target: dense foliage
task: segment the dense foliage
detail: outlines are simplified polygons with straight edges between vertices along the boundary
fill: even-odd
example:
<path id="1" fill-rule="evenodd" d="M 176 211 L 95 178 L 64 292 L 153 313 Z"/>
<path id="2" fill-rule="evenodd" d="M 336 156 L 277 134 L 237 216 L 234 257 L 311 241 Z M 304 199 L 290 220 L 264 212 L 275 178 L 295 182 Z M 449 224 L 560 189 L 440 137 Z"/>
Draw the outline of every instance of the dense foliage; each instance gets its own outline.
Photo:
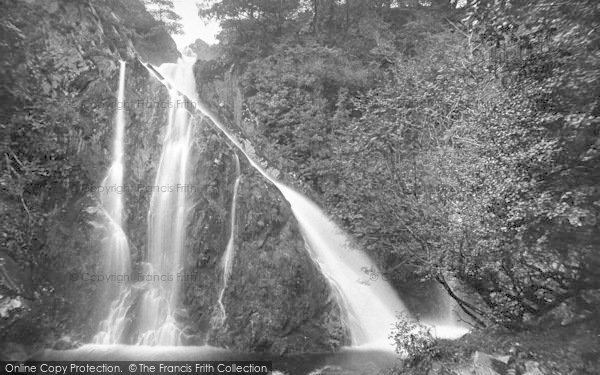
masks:
<path id="1" fill-rule="evenodd" d="M 204 7 L 200 14 L 222 19 L 221 43 L 225 53 L 221 61 L 210 65 L 213 73 L 232 64 L 241 68 L 244 105 L 242 128 L 264 155 L 281 169 L 297 176 L 347 230 L 354 234 L 368 252 L 378 260 L 387 277 L 399 286 L 414 278 L 438 281 L 456 300 L 474 324 L 498 323 L 518 327 L 558 308 L 585 316 L 598 312 L 600 273 L 598 217 L 600 213 L 599 128 L 599 44 L 597 32 L 600 8 L 592 1 L 573 2 L 523 1 L 469 1 L 458 9 L 451 2 L 372 1 L 308 1 L 218 1 Z"/>
<path id="2" fill-rule="evenodd" d="M 181 34 L 183 31 L 183 27 L 181 23 L 181 16 L 174 11 L 174 5 L 172 0 L 143 0 L 143 2 L 150 14 L 171 34 Z"/>
<path id="3" fill-rule="evenodd" d="M 455 229 L 468 233 L 460 250 L 455 246 L 446 263 L 459 278 L 474 288 L 492 310 L 494 319 L 506 322 L 520 322 L 545 313 L 566 301 L 578 313 L 593 313 L 597 308 L 600 283 L 598 245 L 598 185 L 599 95 L 599 71 L 598 38 L 592 31 L 597 29 L 600 10 L 595 2 L 559 3 L 528 1 L 519 7 L 498 1 L 481 13 L 472 12 L 467 19 L 484 44 L 493 39 L 494 69 L 505 77 L 504 97 L 494 104 L 485 131 L 478 137 L 482 147 L 476 154 L 481 164 L 491 170 L 482 176 L 482 185 L 474 185 L 476 204 L 465 202 L 460 213 L 461 219 Z"/>

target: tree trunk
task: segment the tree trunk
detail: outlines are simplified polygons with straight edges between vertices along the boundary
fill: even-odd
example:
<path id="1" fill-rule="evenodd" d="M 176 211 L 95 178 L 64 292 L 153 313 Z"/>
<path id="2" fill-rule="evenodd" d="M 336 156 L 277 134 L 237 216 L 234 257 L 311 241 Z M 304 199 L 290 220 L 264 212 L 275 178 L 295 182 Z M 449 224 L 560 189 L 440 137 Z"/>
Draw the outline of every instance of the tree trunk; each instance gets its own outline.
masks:
<path id="1" fill-rule="evenodd" d="M 479 309 L 458 297 L 447 283 L 442 275 L 436 275 L 435 277 L 436 279 L 453 299 L 455 300 L 463 312 L 464 312 L 476 322 L 476 324 L 482 327 L 486 327 L 485 322 L 477 315 L 483 315 L 483 312 Z"/>
<path id="2" fill-rule="evenodd" d="M 313 17 L 311 23 L 311 31 L 316 34 L 317 34 L 318 29 L 317 31 L 318 13 L 318 1 L 320 0 L 312 0 L 313 6 Z"/>
<path id="3" fill-rule="evenodd" d="M 345 4 L 346 18 L 345 22 L 346 24 L 345 28 L 347 32 L 349 29 L 349 6 L 350 0 L 345 0 Z"/>

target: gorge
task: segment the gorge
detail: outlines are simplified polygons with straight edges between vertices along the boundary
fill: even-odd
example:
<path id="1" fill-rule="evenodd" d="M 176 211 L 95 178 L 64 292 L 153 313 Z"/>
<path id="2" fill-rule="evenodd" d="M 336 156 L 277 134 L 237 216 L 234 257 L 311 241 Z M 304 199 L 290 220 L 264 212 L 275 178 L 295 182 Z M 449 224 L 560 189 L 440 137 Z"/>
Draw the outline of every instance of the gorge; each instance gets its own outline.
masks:
<path id="1" fill-rule="evenodd" d="M 245 156 L 251 165 L 266 179 L 275 185 L 289 203 L 305 240 L 305 246 L 311 258 L 326 277 L 350 335 L 352 345 L 391 348 L 391 344 L 385 342 L 399 314 L 406 313 L 406 309 L 390 285 L 385 281 L 374 284 L 360 282 L 365 278 L 365 269 L 375 273 L 379 273 L 375 264 L 362 252 L 349 246 L 350 240 L 321 211 L 317 206 L 295 191 L 279 182 L 247 154 L 239 142 L 220 122 L 203 107 L 195 93 L 194 77 L 191 64 L 182 60 L 176 65 L 166 64 L 157 69 L 151 67 L 150 72 L 161 72 L 157 76 L 171 91 L 171 113 L 156 179 L 155 186 L 186 186 L 187 163 L 190 144 L 189 116 L 195 112 L 210 119 Z M 132 341 L 144 345 L 179 345 L 181 332 L 178 328 L 173 314 L 180 304 L 176 297 L 181 277 L 175 277 L 183 267 L 181 263 L 183 245 L 185 241 L 185 214 L 188 210 L 184 193 L 178 189 L 172 196 L 153 192 L 152 201 L 160 201 L 163 207 L 152 205 L 149 214 L 149 263 L 146 272 L 169 276 L 166 289 L 162 284 L 156 289 L 144 292 L 139 312 L 142 329 L 141 339 Z M 221 263 L 223 286 L 219 295 L 218 304 L 222 314 L 221 324 L 225 323 L 227 317 L 222 299 L 232 272 L 235 250 L 235 206 L 240 177 L 239 159 L 234 152 L 236 176 L 233 189 L 230 236 Z M 437 328 L 439 337 L 447 336 L 452 332 L 453 338 L 466 333 L 464 329 L 445 330 Z M 120 317 L 118 321 L 112 323 L 122 333 L 120 325 L 124 319 Z M 122 309 L 123 301 L 116 304 L 116 310 Z M 110 343 L 115 344 L 132 340 L 123 339 Z M 114 307 L 110 314 L 120 316 L 114 312 Z"/>
<path id="2" fill-rule="evenodd" d="M 187 187 L 188 180 L 187 165 L 191 149 L 191 120 L 196 114 L 200 120 L 208 118 L 246 158 L 250 165 L 265 179 L 276 187 L 289 203 L 303 239 L 304 248 L 318 271 L 326 278 L 328 287 L 327 297 L 333 301 L 339 312 L 340 327 L 348 333 L 347 343 L 356 349 L 339 347 L 340 355 L 325 355 L 318 359 L 328 366 L 337 363 L 345 368 L 361 368 L 361 361 L 380 367 L 392 365 L 394 358 L 392 345 L 388 340 L 388 336 L 396 321 L 407 310 L 391 286 L 385 280 L 375 284 L 365 281 L 366 271 L 378 273 L 376 265 L 360 250 L 352 247 L 348 238 L 314 203 L 274 178 L 250 156 L 230 132 L 202 106 L 195 94 L 195 86 L 191 63 L 181 60 L 177 65 L 166 64 L 158 68 L 151 68 L 149 72 L 160 72 L 157 76 L 170 90 L 171 102 L 161 155 L 148 213 L 148 258 L 140 263 L 144 280 L 122 285 L 109 310 L 107 319 L 103 320 L 92 345 L 86 345 L 66 352 L 44 351 L 40 359 L 84 359 L 121 358 L 125 359 L 156 358 L 172 360 L 191 359 L 274 359 L 268 356 L 249 353 L 221 351 L 215 347 L 207 346 L 212 338 L 206 335 L 202 346 L 189 346 L 189 337 L 186 333 L 185 309 L 178 295 L 185 279 L 180 276 L 185 266 L 180 260 L 185 258 L 184 247 L 186 240 L 186 215 L 190 212 L 189 199 L 185 196 L 196 189 L 158 189 L 163 186 Z M 231 201 L 229 238 L 218 265 L 222 283 L 217 302 L 219 309 L 213 308 L 210 330 L 228 329 L 227 305 L 223 299 L 229 279 L 237 276 L 234 271 L 236 247 L 236 197 L 242 177 L 239 157 L 233 152 L 235 175 Z M 122 247 L 111 243 L 104 256 L 111 266 L 106 272 L 122 273 L 128 277 L 129 258 L 121 256 L 121 263 L 115 265 L 114 256 L 122 251 Z M 122 106 L 117 105 L 115 141 L 112 158 L 119 161 L 122 154 Z M 455 338 L 465 333 L 465 328 L 453 331 L 439 330 L 439 337 Z M 289 371 L 298 371 L 301 366 L 275 362 L 277 367 Z M 107 200 L 119 202 L 122 195 L 113 191 L 107 195 Z M 104 231 L 122 233 L 121 227 L 105 226 Z M 120 82 L 118 99 L 124 104 L 123 85 Z M 229 303 L 243 306 L 245 302 L 230 299 Z M 125 63 L 121 63 L 120 78 L 124 76 Z M 306 355 L 301 354 L 298 360 L 306 361 Z M 151 346 L 160 348 L 157 353 Z M 127 348 L 118 344 L 130 344 Z M 132 276 L 124 280 L 135 280 Z"/>
<path id="3" fill-rule="evenodd" d="M 67 189 L 63 205 L 36 256 L 39 274 L 49 278 L 54 290 L 28 307 L 44 311 L 45 297 L 53 307 L 49 314 L 59 313 L 79 328 L 56 339 L 101 344 L 182 345 L 209 344 L 244 351 L 296 351 L 335 350 L 346 345 L 387 344 L 387 336 L 398 314 L 406 309 L 388 282 L 369 282 L 369 272 L 378 272 L 376 267 L 315 204 L 277 180 L 246 151 L 246 147 L 199 101 L 191 62 L 165 63 L 149 71 L 145 65 L 178 55 L 172 43 L 159 53 L 139 36 L 132 44 L 120 35 L 127 26 L 146 31 L 152 23 L 138 7 L 117 2 L 97 5 L 54 2 L 51 6 L 25 2 L 9 15 L 12 22 L 19 23 L 24 31 L 15 37 L 16 44 L 31 36 L 23 19 L 26 10 L 43 22 L 48 40 L 66 46 L 57 51 L 49 44 L 36 50 L 37 58 L 63 56 L 64 61 L 86 84 L 65 86 L 69 90 L 76 90 L 81 109 L 72 129 L 79 142 L 66 151 L 89 183 Z M 56 31 L 73 14 L 88 23 L 89 35 L 74 36 Z M 42 108 L 65 96 L 63 83 L 51 83 L 58 86 L 36 102 Z M 163 193 L 141 187 L 160 186 L 192 186 L 191 191 Z M 170 275 L 174 282 L 132 281 L 138 275 Z M 103 51 L 92 55 L 74 51 L 84 48 L 90 39 Z M 89 283 L 99 274 L 129 276 L 102 283 Z M 22 60 L 34 68 L 27 54 L 34 52 L 24 48 Z M 54 274 L 50 268 L 63 268 L 66 278 Z M 196 276 L 178 281 L 178 273 Z M 58 186 L 48 194 L 65 194 Z M 246 157 L 239 161 L 232 147 Z M 77 130 L 82 123 L 96 126 Z M 57 300 L 69 302 L 58 309 Z M 115 21 L 114 6 L 121 7 Z M 209 121 L 219 132 L 205 126 Z M 101 167 L 106 159 L 110 167 Z"/>
<path id="4" fill-rule="evenodd" d="M 142 361 L 267 360 L 284 374 L 465 374 L 487 359 L 519 374 L 594 373 L 598 334 L 598 182 L 597 71 L 594 54 L 580 55 L 577 42 L 595 52 L 594 26 L 594 6 L 544 8 L 537 0 L 517 14 L 501 7 L 462 8 L 455 2 L 395 1 L 385 2 L 321 1 L 209 1 L 194 8 L 200 16 L 220 23 L 219 44 L 208 45 L 200 40 L 178 50 L 171 34 L 177 31 L 177 13 L 161 13 L 171 0 L 0 0 L 0 229 L 0 360 L 138 360 Z M 523 31 L 547 18 L 560 32 L 545 40 L 552 48 L 523 50 L 507 64 L 492 54 L 527 40 L 535 47 L 546 26 Z M 508 31 L 493 23 L 512 18 L 524 21 Z M 497 50 L 486 38 L 499 37 Z"/>

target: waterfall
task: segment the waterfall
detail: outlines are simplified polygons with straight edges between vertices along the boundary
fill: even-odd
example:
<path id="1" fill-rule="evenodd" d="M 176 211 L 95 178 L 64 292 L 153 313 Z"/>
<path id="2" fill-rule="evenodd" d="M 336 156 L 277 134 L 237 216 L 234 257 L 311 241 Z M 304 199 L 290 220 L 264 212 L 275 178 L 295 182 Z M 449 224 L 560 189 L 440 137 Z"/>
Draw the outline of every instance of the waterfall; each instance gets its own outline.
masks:
<path id="1" fill-rule="evenodd" d="M 182 280 L 182 261 L 185 244 L 186 216 L 187 210 L 186 193 L 190 191 L 187 185 L 187 165 L 190 151 L 191 131 L 191 115 L 184 96 L 177 90 L 170 89 L 170 111 L 159 164 L 152 192 L 147 220 L 148 230 L 146 262 L 142 264 L 142 279 L 136 279 L 137 283 L 130 285 L 119 284 L 119 289 L 108 297 L 112 302 L 107 319 L 103 321 L 93 341 L 98 344 L 116 344 L 132 341 L 140 345 L 179 345 L 181 333 L 175 318 L 179 303 L 179 293 Z M 104 257 L 106 273 L 127 275 L 130 271 L 129 251 L 126 237 L 121 227 L 123 204 L 120 194 L 112 193 L 103 197 L 102 206 L 111 224 L 109 239 Z M 123 183 L 124 86 L 125 77 L 124 68 L 126 63 L 122 62 L 120 74 L 113 163 L 103 185 L 120 187 Z M 195 98 L 195 81 L 190 65 L 164 64 L 161 68 L 161 74 L 165 76 L 189 97 Z M 134 337 L 124 337 L 126 333 Z"/>
<path id="2" fill-rule="evenodd" d="M 114 300 L 108 317 L 95 339 L 96 343 L 112 344 L 120 343 L 131 318 L 130 311 L 136 306 L 134 342 L 139 345 L 151 345 L 170 346 L 179 345 L 182 332 L 176 321 L 179 305 L 185 243 L 187 202 L 186 197 L 187 168 L 191 144 L 191 117 L 197 112 L 206 117 L 242 152 L 252 166 L 278 189 L 289 203 L 300 228 L 309 255 L 329 282 L 332 292 L 339 302 L 354 346 L 392 348 L 388 338 L 399 313 L 407 312 L 404 305 L 393 288 L 386 280 L 372 277 L 380 274 L 374 262 L 362 251 L 350 245 L 349 237 L 315 204 L 301 194 L 272 177 L 245 149 L 240 143 L 200 102 L 196 92 L 193 63 L 182 61 L 177 64 L 164 64 L 157 70 L 149 66 L 149 71 L 169 88 L 171 101 L 169 117 L 148 214 L 148 233 L 147 260 L 143 265 L 144 273 L 155 277 L 151 280 L 118 290 L 119 297 Z M 127 273 L 129 269 L 129 254 L 126 238 L 121 227 L 123 203 L 119 194 L 103 199 L 103 207 L 113 226 L 112 235 L 107 247 L 107 271 Z M 230 277 L 235 251 L 235 227 L 236 203 L 241 172 L 238 157 L 236 153 L 236 177 L 232 198 L 230 236 L 222 261 L 223 283 L 218 302 L 222 315 L 221 325 L 226 318 L 223 296 Z M 123 138 L 124 116 L 122 109 L 117 111 L 113 163 L 104 184 L 123 184 Z M 123 102 L 124 66 L 122 62 L 119 86 L 119 100 Z M 134 294 L 141 290 L 142 294 L 137 304 Z M 453 327 L 439 327 L 446 331 Z"/>
<path id="3" fill-rule="evenodd" d="M 236 177 L 233 189 L 233 193 L 230 213 L 231 217 L 230 230 L 230 235 L 222 261 L 223 275 L 223 283 L 222 288 L 219 294 L 218 303 L 221 313 L 221 324 L 223 324 L 226 318 L 226 312 L 223 300 L 224 293 L 227 287 L 227 284 L 232 271 L 233 264 L 233 260 L 235 253 L 235 242 L 236 228 L 235 224 L 236 218 L 236 205 L 239 185 L 241 178 L 241 173 L 239 157 L 234 152 L 234 156 L 236 168 Z"/>
<path id="4" fill-rule="evenodd" d="M 372 274 L 379 274 L 375 263 L 361 250 L 349 246 L 350 241 L 346 234 L 330 220 L 322 210 L 307 198 L 269 175 L 265 169 L 252 158 L 238 140 L 226 129 L 224 125 L 199 102 L 197 95 L 189 86 L 181 86 L 167 76 L 159 77 L 153 69 L 149 69 L 155 76 L 169 87 L 176 87 L 194 103 L 193 108 L 207 118 L 242 152 L 248 161 L 258 172 L 275 185 L 289 203 L 303 234 L 310 257 L 316 262 L 332 287 L 333 292 L 339 294 L 340 305 L 346 316 L 352 339 L 353 346 L 362 346 L 391 347 L 388 337 L 398 314 L 406 311 L 404 305 L 390 284 L 383 279 L 371 283 L 365 269 Z"/>
<path id="5" fill-rule="evenodd" d="M 112 163 L 102 183 L 100 191 L 100 198 L 101 210 L 104 215 L 106 224 L 105 226 L 107 235 L 103 242 L 103 274 L 127 275 L 130 270 L 130 256 L 127 238 L 122 228 L 123 214 L 123 172 L 125 113 L 124 105 L 125 93 L 125 72 L 126 64 L 124 60 L 120 62 L 119 82 L 114 123 L 114 141 L 112 153 Z M 106 283 L 106 292 L 105 299 L 114 301 L 110 308 L 108 317 L 101 324 L 99 333 L 94 337 L 94 343 L 117 343 L 124 328 L 124 312 L 120 305 L 120 300 L 119 296 L 127 292 L 123 284 Z"/>
<path id="6" fill-rule="evenodd" d="M 148 283 L 139 307 L 138 324 L 139 335 L 137 344 L 146 345 L 180 345 L 181 330 L 176 323 L 175 316 L 178 308 L 181 283 L 182 263 L 185 245 L 186 219 L 187 167 L 191 144 L 191 116 L 184 96 L 178 90 L 170 89 L 171 101 L 169 119 L 148 213 L 148 247 L 146 273 L 157 277 L 161 281 Z M 183 64 L 163 64 L 160 73 L 191 98 L 195 98 L 195 82 L 191 65 Z"/>
<path id="7" fill-rule="evenodd" d="M 353 345 L 358 346 L 380 346 L 384 347 L 388 345 L 388 338 L 399 313 L 407 311 L 405 306 L 389 283 L 381 279 L 371 280 L 370 275 L 380 275 L 376 265 L 364 252 L 350 246 L 350 242 L 345 233 L 330 220 L 318 206 L 294 190 L 278 182 L 276 185 L 288 201 L 304 235 L 311 258 L 319 265 L 321 270 L 333 286 L 340 294 L 347 317 Z M 369 274 L 364 271 L 368 270 Z"/>

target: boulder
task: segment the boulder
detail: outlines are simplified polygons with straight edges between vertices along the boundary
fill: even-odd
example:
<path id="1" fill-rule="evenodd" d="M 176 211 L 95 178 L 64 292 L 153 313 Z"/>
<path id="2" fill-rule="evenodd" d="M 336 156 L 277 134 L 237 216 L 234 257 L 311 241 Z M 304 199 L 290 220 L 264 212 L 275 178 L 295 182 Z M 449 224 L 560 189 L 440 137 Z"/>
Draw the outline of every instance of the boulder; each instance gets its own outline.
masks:
<path id="1" fill-rule="evenodd" d="M 522 375 L 545 375 L 545 373 L 540 369 L 540 365 L 539 362 L 529 360 L 524 363 L 525 368 L 525 372 L 522 373 Z"/>
<path id="2" fill-rule="evenodd" d="M 502 361 L 500 357 L 492 355 L 477 351 L 473 357 L 473 374 L 478 375 L 506 375 L 508 372 L 507 360 L 503 361 L 506 357 L 502 357 Z"/>

